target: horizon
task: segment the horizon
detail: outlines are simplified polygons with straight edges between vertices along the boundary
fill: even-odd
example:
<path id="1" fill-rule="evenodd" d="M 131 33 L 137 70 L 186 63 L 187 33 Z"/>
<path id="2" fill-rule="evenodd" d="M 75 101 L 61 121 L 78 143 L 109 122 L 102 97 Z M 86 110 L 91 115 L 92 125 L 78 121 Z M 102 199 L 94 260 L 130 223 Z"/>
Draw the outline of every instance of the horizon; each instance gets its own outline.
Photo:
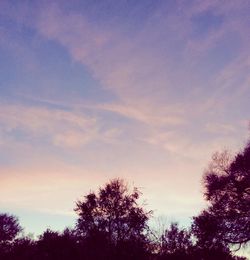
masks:
<path id="1" fill-rule="evenodd" d="M 163 216 L 168 222 L 177 221 L 183 226 L 188 226 L 192 216 L 198 215 L 206 205 L 203 195 L 202 176 L 214 152 L 228 149 L 234 154 L 242 148 L 249 137 L 250 85 L 250 38 L 249 1 L 242 0 L 238 1 L 152 1 L 79 1 L 13 1 L 1 0 L 0 5 L 0 137 L 0 175 L 1 179 L 0 198 L 1 211 L 17 215 L 26 233 L 41 234 L 48 226 L 53 230 L 61 230 L 67 226 L 73 226 L 76 216 L 73 210 L 77 199 L 81 198 L 91 190 L 95 191 L 111 179 L 119 177 L 141 190 L 149 210 L 154 210 L 154 217 Z"/>

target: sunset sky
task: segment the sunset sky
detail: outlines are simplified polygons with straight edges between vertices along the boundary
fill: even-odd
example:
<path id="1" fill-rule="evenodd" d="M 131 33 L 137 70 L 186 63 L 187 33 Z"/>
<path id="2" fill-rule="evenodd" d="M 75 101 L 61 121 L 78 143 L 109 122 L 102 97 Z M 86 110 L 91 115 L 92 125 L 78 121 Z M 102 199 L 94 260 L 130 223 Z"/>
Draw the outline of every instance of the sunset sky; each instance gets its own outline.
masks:
<path id="1" fill-rule="evenodd" d="M 39 234 L 47 227 L 57 230 L 74 225 L 75 217 L 74 209 L 76 200 L 115 177 L 124 178 L 130 185 L 140 187 L 148 209 L 154 210 L 154 217 L 162 216 L 169 221 L 175 220 L 184 225 L 205 206 L 201 181 L 203 173 L 214 151 L 226 148 L 234 152 L 244 145 L 249 135 L 250 87 L 250 0 L 121 0 L 29 1 L 0 0 L 0 211 L 17 215 L 26 232 Z"/>

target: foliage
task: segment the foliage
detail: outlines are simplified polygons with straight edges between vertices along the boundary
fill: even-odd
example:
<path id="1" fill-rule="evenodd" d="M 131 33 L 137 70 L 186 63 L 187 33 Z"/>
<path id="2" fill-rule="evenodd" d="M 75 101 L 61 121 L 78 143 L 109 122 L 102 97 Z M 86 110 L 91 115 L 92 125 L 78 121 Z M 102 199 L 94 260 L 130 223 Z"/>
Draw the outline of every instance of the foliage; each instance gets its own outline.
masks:
<path id="1" fill-rule="evenodd" d="M 162 235 L 161 248 L 160 252 L 161 258 L 168 259 L 172 259 L 177 258 L 175 259 L 183 258 L 187 257 L 190 253 L 192 249 L 193 245 L 191 238 L 191 233 L 185 229 L 181 229 L 179 228 L 177 223 L 172 223 L 169 229 L 165 230 L 165 233 Z"/>
<path id="2" fill-rule="evenodd" d="M 148 228 L 147 223 L 150 213 L 151 212 L 145 212 L 143 208 L 138 206 L 137 202 L 140 194 L 136 188 L 131 194 L 128 193 L 128 189 L 124 182 L 118 179 L 110 182 L 105 187 L 100 189 L 98 195 L 91 193 L 85 196 L 85 201 L 78 201 L 76 211 L 79 215 L 77 226 L 77 228 L 83 236 L 86 236 L 90 233 L 96 231 L 106 234 L 111 241 L 115 243 L 133 238 L 144 238 L 146 232 Z"/>
<path id="3" fill-rule="evenodd" d="M 5 242 L 9 242 L 13 240 L 21 231 L 22 230 L 18 222 L 18 221 L 17 217 L 4 213 L 6 214 L 1 213 L 3 214 L 0 214 L 0 244 Z"/>
<path id="4" fill-rule="evenodd" d="M 233 159 L 229 159 L 228 153 L 216 154 L 213 158 L 212 164 L 206 173 L 204 178 L 205 188 L 205 197 L 210 202 L 210 206 L 205 214 L 216 223 L 217 232 L 216 233 L 217 238 L 222 239 L 225 243 L 234 244 L 244 244 L 250 241 L 250 143 L 248 143 L 243 151 L 239 152 Z"/>
<path id="5" fill-rule="evenodd" d="M 12 244 L 11 248 L 10 257 L 11 260 L 15 260 L 26 259 L 33 260 L 37 259 L 36 249 L 35 244 L 36 246 L 35 241 L 28 237 L 20 237 L 22 238 L 15 239 Z"/>
<path id="6" fill-rule="evenodd" d="M 77 241 L 74 232 L 68 229 L 64 230 L 65 231 L 61 234 L 58 232 L 53 231 L 49 229 L 47 229 L 39 238 L 36 245 L 38 259 L 64 260 L 71 259 L 78 259 L 78 250 Z"/>
<path id="7" fill-rule="evenodd" d="M 6 213 L 1 213 L 0 216 L 0 259 L 2 259 L 6 258 L 6 256 L 10 254 L 11 250 L 11 244 L 16 237 L 21 231 L 22 230 L 19 224 L 17 217 L 14 216 Z"/>
<path id="8" fill-rule="evenodd" d="M 100 188 L 98 194 L 92 193 L 86 195 L 84 201 L 78 201 L 76 209 L 75 209 L 79 216 L 77 223 L 77 230 L 81 237 L 87 239 L 93 245 L 96 243 L 104 245 L 106 244 L 105 248 L 115 252 L 111 253 L 114 254 L 119 250 L 121 254 L 128 253 L 134 255 L 135 252 L 144 251 L 144 249 L 149 242 L 147 238 L 147 233 L 149 229 L 147 222 L 152 212 L 146 212 L 137 202 L 140 196 L 140 192 L 135 187 L 131 193 L 123 181 L 119 179 L 116 179 L 106 184 L 104 188 Z M 121 260 L 121 255 L 118 256 Z"/>
<path id="9" fill-rule="evenodd" d="M 222 239 L 223 234 L 221 231 L 221 224 L 218 218 L 208 212 L 208 211 L 204 210 L 199 216 L 193 218 L 193 222 L 191 228 L 193 233 L 197 239 L 197 245 L 202 248 L 211 249 L 215 247 L 227 247 L 227 243 L 225 243 Z"/>

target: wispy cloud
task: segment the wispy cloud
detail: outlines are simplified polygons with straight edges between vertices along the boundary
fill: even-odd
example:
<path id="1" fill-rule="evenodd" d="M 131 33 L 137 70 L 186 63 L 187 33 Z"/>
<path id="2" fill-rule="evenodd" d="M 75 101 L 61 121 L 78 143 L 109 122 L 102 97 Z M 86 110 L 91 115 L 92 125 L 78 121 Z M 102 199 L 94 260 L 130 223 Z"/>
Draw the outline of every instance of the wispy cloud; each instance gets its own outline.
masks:
<path id="1" fill-rule="evenodd" d="M 226 135 L 232 133 L 236 131 L 236 130 L 234 126 L 230 124 L 216 123 L 207 123 L 206 125 L 206 129 L 208 132 Z"/>
<path id="2" fill-rule="evenodd" d="M 1 104 L 0 118 L 1 132 L 13 135 L 14 139 L 18 131 L 24 134 L 29 138 L 48 138 L 50 142 L 56 145 L 68 147 L 75 147 L 83 145 L 96 138 L 98 130 L 96 119 L 87 116 L 76 112 L 65 111 L 57 109 L 49 109 L 45 107 L 39 107 L 19 105 Z"/>
<path id="3" fill-rule="evenodd" d="M 204 57 L 204 53 L 208 54 L 224 36 L 225 39 L 239 28 L 247 28 L 247 21 L 241 18 L 240 12 L 248 5 L 243 1 L 238 2 L 230 1 L 226 5 L 220 1 L 193 1 L 186 4 L 182 2 L 178 2 L 175 9 L 166 16 L 164 6 L 160 6 L 144 24 L 141 30 L 134 32 L 123 33 L 119 25 L 112 22 L 99 24 L 94 22 L 86 13 L 82 14 L 76 10 L 69 12 L 56 2 L 43 4 L 30 21 L 26 18 L 25 24 L 37 29 L 40 34 L 48 39 L 58 42 L 68 50 L 74 61 L 79 62 L 87 66 L 93 77 L 100 81 L 104 88 L 114 93 L 117 97 L 117 103 L 105 105 L 109 109 L 141 121 L 165 123 L 166 125 L 186 120 L 199 110 L 203 110 L 205 105 L 207 110 L 211 109 L 217 101 L 217 95 L 206 95 L 205 89 L 214 84 L 212 93 L 218 88 L 223 88 L 224 84 L 218 84 L 212 80 L 204 83 L 204 79 L 194 76 Z M 196 24 L 191 20 L 198 15 L 206 22 L 206 13 L 221 17 L 222 21 L 221 26 L 213 28 L 201 37 L 195 37 L 194 32 Z M 166 104 L 182 110 L 182 115 L 176 115 L 176 111 L 165 109 Z M 191 98 L 193 103 L 198 109 L 187 109 Z M 242 33 L 237 34 L 239 41 L 244 42 Z M 200 100 L 196 100 L 197 87 L 200 92 Z M 181 95 L 176 95 L 176 92 L 181 92 Z M 233 16 L 233 21 L 228 18 Z M 213 74 L 212 78 L 217 77 Z M 201 57 L 198 53 L 202 53 Z M 234 64 L 234 60 L 230 63 Z"/>
<path id="4" fill-rule="evenodd" d="M 102 110 L 110 111 L 121 115 L 129 118 L 134 119 L 147 124 L 151 126 L 174 125 L 181 125 L 186 123 L 186 121 L 180 111 L 179 114 L 177 108 L 161 108 L 166 111 L 161 111 L 165 114 L 165 116 L 161 116 L 161 112 L 159 110 L 159 113 L 157 113 L 148 107 L 141 108 L 141 107 L 135 104 L 135 106 L 131 105 L 115 104 L 103 104 L 101 105 L 97 105 L 95 108 Z M 167 110 L 168 110 L 170 111 L 168 113 Z"/>
<path id="5" fill-rule="evenodd" d="M 102 84 L 105 88 L 113 91 L 121 101 L 116 110 L 120 113 L 144 121 L 148 121 L 153 117 L 158 118 L 158 121 L 180 121 L 180 119 L 173 119 L 177 116 L 171 114 L 163 108 L 157 108 L 157 102 L 168 102 L 167 93 L 172 86 L 170 78 L 170 73 L 171 69 L 166 56 L 166 60 L 159 58 L 163 55 L 158 50 L 153 48 L 155 42 L 149 41 L 148 46 L 141 47 L 145 41 L 149 32 L 147 29 L 139 33 L 133 41 L 128 37 L 118 32 L 118 28 L 111 30 L 100 30 L 88 22 L 87 18 L 79 14 L 72 13 L 68 14 L 64 13 L 58 6 L 52 5 L 42 12 L 37 23 L 37 28 L 44 36 L 57 41 L 67 48 L 72 55 L 73 59 L 87 65 L 93 74 Z M 109 108 L 114 111 L 114 105 L 110 104 Z"/>
<path id="6" fill-rule="evenodd" d="M 247 3 L 231 3 L 226 6 L 219 1 L 194 1 L 188 4 L 177 2 L 175 11 L 165 17 L 164 6 L 155 10 L 151 17 L 144 21 L 144 26 L 135 33 L 131 32 L 123 33 L 118 25 L 113 22 L 101 25 L 92 21 L 87 13 L 82 14 L 76 10 L 69 12 L 56 3 L 51 4 L 47 3 L 37 10 L 32 22 L 25 20 L 25 24 L 36 29 L 43 37 L 57 42 L 69 51 L 73 60 L 87 66 L 92 76 L 100 82 L 103 88 L 115 94 L 116 98 L 115 102 L 102 104 L 88 105 L 89 108 L 112 112 L 148 125 L 150 136 L 139 136 L 137 140 L 149 140 L 149 143 L 161 145 L 174 153 L 192 144 L 192 136 L 178 136 L 180 127 L 189 127 L 195 121 L 201 121 L 206 114 L 214 118 L 219 113 L 223 113 L 228 105 L 227 99 L 228 95 L 224 95 L 223 99 L 219 100 L 223 91 L 228 88 L 228 77 L 237 80 L 239 74 L 246 74 L 246 66 L 242 67 L 236 58 L 229 62 L 225 61 L 221 69 L 210 77 L 196 76 L 196 70 L 198 70 L 204 59 L 223 37 L 227 38 L 228 33 L 234 33 L 238 27 L 246 27 L 247 22 L 239 16 Z M 96 138 L 100 138 L 96 121 L 79 114 L 72 122 L 72 113 L 51 111 L 57 123 L 43 123 L 44 112 L 40 115 L 42 125 L 35 129 L 36 123 L 30 124 L 29 129 L 38 132 L 45 128 L 52 132 L 53 127 L 52 143 L 68 147 L 80 146 Z M 194 18 L 198 16 L 206 22 L 206 14 L 220 17 L 221 21 L 219 26 L 208 25 L 213 28 L 198 36 L 194 34 L 196 26 Z M 211 122 L 210 127 L 205 121 L 200 129 L 215 130 L 216 123 Z M 247 79 L 235 92 L 239 93 L 239 89 L 247 89 Z M 243 34 L 237 34 L 239 41 L 244 42 Z M 68 125 L 67 129 L 62 127 L 63 121 Z M 169 136 L 169 131 L 175 132 L 174 137 Z M 118 133 L 120 129 L 108 132 Z M 22 128 L 21 122 L 15 122 Z M 81 118 L 80 125 L 76 121 Z M 233 22 L 227 17 L 233 17 Z M 209 120 L 217 122 L 215 118 Z M 51 117 L 46 119 L 51 122 Z M 246 50 L 246 45 L 242 51 Z M 55 128 L 60 128 L 56 132 Z"/>

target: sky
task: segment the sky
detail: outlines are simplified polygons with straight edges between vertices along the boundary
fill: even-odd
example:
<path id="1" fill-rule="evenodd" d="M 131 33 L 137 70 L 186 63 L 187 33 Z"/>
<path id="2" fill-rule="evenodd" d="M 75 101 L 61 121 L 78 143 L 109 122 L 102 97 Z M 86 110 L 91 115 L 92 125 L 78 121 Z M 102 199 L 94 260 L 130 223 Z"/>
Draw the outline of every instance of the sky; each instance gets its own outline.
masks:
<path id="1" fill-rule="evenodd" d="M 47 227 L 57 230 L 74 225 L 76 217 L 74 210 L 76 201 L 91 191 L 95 190 L 113 178 L 124 178 L 130 186 L 136 186 L 142 191 L 147 209 L 154 211 L 155 218 L 160 216 L 169 221 L 178 221 L 185 226 L 206 206 L 203 196 L 202 176 L 214 152 L 228 148 L 233 154 L 243 147 L 249 135 L 250 109 L 250 0 L 137 0 L 114 0 L 30 1 L 0 0 L 0 210 L 17 215 L 26 233 L 41 234 Z"/>

